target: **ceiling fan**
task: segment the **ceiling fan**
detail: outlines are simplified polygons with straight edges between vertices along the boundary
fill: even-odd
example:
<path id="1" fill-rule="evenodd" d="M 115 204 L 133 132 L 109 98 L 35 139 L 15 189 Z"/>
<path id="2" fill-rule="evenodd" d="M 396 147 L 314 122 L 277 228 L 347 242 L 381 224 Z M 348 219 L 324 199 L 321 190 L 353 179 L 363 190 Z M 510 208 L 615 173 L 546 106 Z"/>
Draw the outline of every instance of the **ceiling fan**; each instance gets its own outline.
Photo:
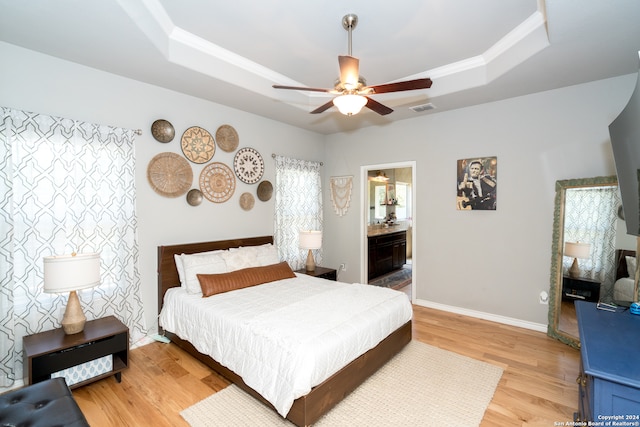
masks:
<path id="1" fill-rule="evenodd" d="M 339 57 L 340 76 L 333 89 L 273 85 L 273 88 L 295 90 L 323 92 L 339 95 L 332 100 L 313 110 L 311 114 L 322 113 L 334 105 L 339 109 L 341 113 L 350 116 L 358 113 L 365 106 L 381 115 L 392 113 L 392 109 L 372 99 L 370 95 L 430 88 L 432 84 L 431 78 L 424 78 L 371 86 L 367 86 L 364 78 L 359 75 L 359 59 L 352 56 L 352 30 L 357 26 L 358 18 L 354 13 L 343 16 L 342 25 L 349 33 L 348 55 Z"/>

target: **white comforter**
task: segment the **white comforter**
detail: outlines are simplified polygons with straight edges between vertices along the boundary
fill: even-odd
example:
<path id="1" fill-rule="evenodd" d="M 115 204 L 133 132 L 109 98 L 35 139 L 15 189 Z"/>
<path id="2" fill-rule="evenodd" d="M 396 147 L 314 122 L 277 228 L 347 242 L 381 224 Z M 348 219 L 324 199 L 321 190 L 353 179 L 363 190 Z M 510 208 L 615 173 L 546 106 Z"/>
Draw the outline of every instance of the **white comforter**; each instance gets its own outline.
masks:
<path id="1" fill-rule="evenodd" d="M 190 295 L 182 288 L 172 288 L 167 292 L 159 320 L 160 326 L 193 344 L 201 353 L 206 354 L 241 376 L 246 383 L 270 402 L 283 417 L 287 415 L 295 399 L 302 396 L 354 359 L 375 346 L 393 331 L 411 319 L 413 310 L 407 296 L 401 292 L 368 285 L 333 282 L 299 274 L 297 278 L 287 279 L 203 298 L 199 295 Z"/>

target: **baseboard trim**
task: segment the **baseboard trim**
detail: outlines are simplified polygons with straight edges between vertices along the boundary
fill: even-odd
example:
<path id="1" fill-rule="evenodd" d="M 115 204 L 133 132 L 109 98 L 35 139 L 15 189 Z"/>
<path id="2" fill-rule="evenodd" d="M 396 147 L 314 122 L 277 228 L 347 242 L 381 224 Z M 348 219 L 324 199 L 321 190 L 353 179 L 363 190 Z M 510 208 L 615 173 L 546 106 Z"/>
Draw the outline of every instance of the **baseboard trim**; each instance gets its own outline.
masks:
<path id="1" fill-rule="evenodd" d="M 421 306 L 463 315 L 508 325 L 545 333 L 547 332 L 547 325 L 499 315 L 447 305 L 430 301 L 417 299 L 414 304 Z"/>

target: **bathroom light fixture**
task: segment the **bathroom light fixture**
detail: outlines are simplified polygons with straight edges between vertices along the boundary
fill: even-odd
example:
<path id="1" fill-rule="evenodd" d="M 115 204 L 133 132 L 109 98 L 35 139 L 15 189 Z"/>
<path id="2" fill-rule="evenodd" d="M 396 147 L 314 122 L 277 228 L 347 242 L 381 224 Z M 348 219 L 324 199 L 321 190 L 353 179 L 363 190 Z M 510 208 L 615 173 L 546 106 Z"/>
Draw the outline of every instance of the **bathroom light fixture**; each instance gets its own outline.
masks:
<path id="1" fill-rule="evenodd" d="M 377 171 L 377 172 L 376 176 L 372 177 L 369 178 L 370 181 L 383 182 L 387 182 L 389 179 L 383 171 Z"/>

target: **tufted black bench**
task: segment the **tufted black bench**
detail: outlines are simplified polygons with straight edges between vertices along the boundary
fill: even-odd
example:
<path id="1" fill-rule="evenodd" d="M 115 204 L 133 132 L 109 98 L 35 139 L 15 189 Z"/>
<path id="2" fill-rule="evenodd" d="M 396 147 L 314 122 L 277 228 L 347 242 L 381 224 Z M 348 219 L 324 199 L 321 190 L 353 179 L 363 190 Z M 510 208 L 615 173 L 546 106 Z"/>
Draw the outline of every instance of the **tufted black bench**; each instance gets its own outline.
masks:
<path id="1" fill-rule="evenodd" d="M 0 426 L 33 427 L 44 427 L 71 426 L 75 427 L 90 426 L 74 399 L 66 382 L 63 378 L 54 378 L 36 383 L 26 387 L 5 393 L 0 395 Z"/>

